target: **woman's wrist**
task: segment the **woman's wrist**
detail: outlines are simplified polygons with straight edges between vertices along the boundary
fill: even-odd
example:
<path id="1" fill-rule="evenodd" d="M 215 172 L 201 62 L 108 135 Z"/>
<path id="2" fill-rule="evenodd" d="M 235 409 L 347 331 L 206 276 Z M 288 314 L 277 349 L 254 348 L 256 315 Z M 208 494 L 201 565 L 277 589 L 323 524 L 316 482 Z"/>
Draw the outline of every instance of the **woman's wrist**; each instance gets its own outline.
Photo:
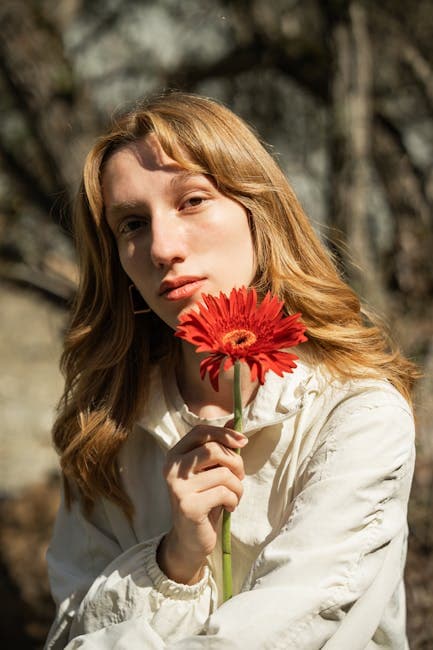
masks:
<path id="1" fill-rule="evenodd" d="M 205 557 L 199 558 L 196 553 L 190 553 L 179 551 L 180 547 L 174 529 L 163 537 L 158 547 L 156 557 L 157 562 L 160 568 L 167 577 L 177 583 L 188 585 L 193 585 L 200 581 L 203 575 L 203 571 L 206 561 Z"/>

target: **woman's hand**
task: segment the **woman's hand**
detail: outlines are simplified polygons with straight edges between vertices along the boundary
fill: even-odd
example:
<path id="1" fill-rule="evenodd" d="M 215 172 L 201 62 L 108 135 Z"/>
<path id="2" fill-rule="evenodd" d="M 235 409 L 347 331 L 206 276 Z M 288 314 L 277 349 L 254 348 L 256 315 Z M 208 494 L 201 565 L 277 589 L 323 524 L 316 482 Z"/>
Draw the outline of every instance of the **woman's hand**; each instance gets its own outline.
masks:
<path id="1" fill-rule="evenodd" d="M 199 581 L 206 558 L 214 549 L 217 538 L 217 523 L 223 508 L 231 512 L 237 507 L 243 491 L 241 480 L 245 477 L 242 458 L 234 451 L 247 443 L 247 438 L 242 434 L 226 428 L 200 425 L 194 428 L 186 435 L 168 452 L 164 469 L 164 474 L 168 487 L 171 501 L 173 525 L 171 530 L 163 539 L 158 550 L 158 563 L 167 576 L 177 582 L 189 584 Z"/>

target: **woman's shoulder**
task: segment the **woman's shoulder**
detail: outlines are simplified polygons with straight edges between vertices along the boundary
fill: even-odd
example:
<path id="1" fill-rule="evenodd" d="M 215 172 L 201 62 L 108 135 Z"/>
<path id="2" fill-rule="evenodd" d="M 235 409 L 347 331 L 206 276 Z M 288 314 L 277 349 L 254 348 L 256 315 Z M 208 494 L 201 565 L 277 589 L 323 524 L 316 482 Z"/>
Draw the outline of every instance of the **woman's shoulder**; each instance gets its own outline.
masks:
<path id="1" fill-rule="evenodd" d="M 411 407 L 402 394 L 388 380 L 368 377 L 346 378 L 336 376 L 324 365 L 314 365 L 303 359 L 299 359 L 293 373 L 284 373 L 282 377 L 269 372 L 264 386 L 260 387 L 255 399 L 248 409 L 249 426 L 259 427 L 264 422 L 269 422 L 270 414 L 289 423 L 294 415 L 302 413 L 302 421 L 305 426 L 316 428 L 323 426 L 332 419 L 343 418 L 360 410 L 362 414 L 382 412 L 385 418 L 389 412 L 397 415 L 404 412 L 409 420 L 413 417 Z"/>
<path id="2" fill-rule="evenodd" d="M 385 456 L 398 454 L 408 458 L 412 456 L 415 436 L 415 425 L 412 407 L 401 393 L 386 379 L 375 378 L 366 376 L 348 379 L 334 376 L 326 369 L 320 368 L 313 371 L 317 387 L 321 387 L 321 393 L 318 391 L 317 416 L 322 422 L 320 438 L 332 439 L 338 444 L 351 445 L 353 442 L 358 450 L 358 445 L 368 446 L 377 453 Z"/>
<path id="3" fill-rule="evenodd" d="M 385 406 L 403 410 L 412 415 L 412 408 L 407 400 L 388 379 L 370 376 L 367 369 L 364 376 L 343 377 L 334 374 L 323 364 L 314 366 L 303 361 L 302 365 L 304 373 L 308 374 L 308 387 L 319 395 L 333 408 L 344 404 L 347 408 L 367 406 L 371 408 Z"/>
<path id="4" fill-rule="evenodd" d="M 303 402 L 309 411 L 304 416 L 314 430 L 319 431 L 318 440 L 332 436 L 341 441 L 351 437 L 360 435 L 364 443 L 377 444 L 377 439 L 382 438 L 408 449 L 413 445 L 415 434 L 415 427 L 412 407 L 401 393 L 386 379 L 365 376 L 361 377 L 346 378 L 335 376 L 324 366 L 310 366 L 302 362 L 303 371 L 305 375 Z"/>
<path id="5" fill-rule="evenodd" d="M 376 472 L 377 476 L 391 475 L 398 467 L 398 476 L 411 475 L 415 450 L 415 425 L 411 407 L 402 394 L 387 380 L 364 377 L 347 379 L 333 376 L 325 367 L 310 367 L 309 377 L 306 382 L 302 408 L 297 419 L 298 425 L 302 427 L 302 435 L 311 442 L 309 468 L 320 472 L 323 477 L 340 466 L 347 472 L 369 471 Z"/>

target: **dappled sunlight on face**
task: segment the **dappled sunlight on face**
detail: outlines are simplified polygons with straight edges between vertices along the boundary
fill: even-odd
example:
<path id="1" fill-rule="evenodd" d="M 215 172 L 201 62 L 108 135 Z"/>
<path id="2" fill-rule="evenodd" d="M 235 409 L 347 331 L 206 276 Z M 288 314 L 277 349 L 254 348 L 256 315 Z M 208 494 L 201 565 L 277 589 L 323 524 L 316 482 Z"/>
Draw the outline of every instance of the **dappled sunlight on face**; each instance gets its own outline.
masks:
<path id="1" fill-rule="evenodd" d="M 219 192 L 209 177 L 185 170 L 165 153 L 153 135 L 115 151 L 105 166 L 102 182 L 106 218 L 117 242 L 121 265 L 152 310 L 172 328 L 176 327 L 178 316 L 195 305 L 203 293 L 218 294 L 221 290 L 227 293 L 234 287 L 249 286 L 254 276 L 254 249 L 246 211 L 242 205 Z"/>

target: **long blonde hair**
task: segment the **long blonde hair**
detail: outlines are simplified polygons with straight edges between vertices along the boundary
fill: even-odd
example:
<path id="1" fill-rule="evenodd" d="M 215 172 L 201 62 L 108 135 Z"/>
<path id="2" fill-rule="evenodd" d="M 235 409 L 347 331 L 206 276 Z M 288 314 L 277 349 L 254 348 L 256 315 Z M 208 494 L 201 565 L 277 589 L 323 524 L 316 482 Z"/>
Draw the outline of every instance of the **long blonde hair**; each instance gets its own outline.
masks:
<path id="1" fill-rule="evenodd" d="M 257 258 L 256 289 L 262 294 L 269 290 L 285 301 L 288 312 L 301 312 L 310 339 L 303 347 L 303 353 L 312 364 L 323 364 L 336 376 L 342 378 L 367 377 L 387 379 L 409 400 L 413 383 L 417 375 L 416 367 L 401 355 L 381 328 L 367 319 L 356 294 L 341 278 L 329 252 L 322 245 L 281 170 L 249 127 L 228 109 L 212 100 L 186 93 L 168 93 L 139 104 L 113 122 L 109 132 L 97 141 L 85 160 L 82 184 L 77 197 L 74 224 L 81 274 L 61 364 L 66 382 L 53 431 L 54 442 L 60 454 L 66 485 L 75 484 L 88 510 L 99 495 L 119 504 L 130 517 L 132 506 L 119 478 L 116 457 L 145 401 L 150 366 L 175 349 L 174 333 L 154 314 L 140 316 L 137 327 L 129 304 L 128 279 L 119 262 L 115 241 L 105 221 L 101 187 L 101 176 L 106 160 L 119 148 L 154 133 L 167 154 L 185 168 L 209 175 L 221 192 L 242 204 L 248 211 Z"/>

